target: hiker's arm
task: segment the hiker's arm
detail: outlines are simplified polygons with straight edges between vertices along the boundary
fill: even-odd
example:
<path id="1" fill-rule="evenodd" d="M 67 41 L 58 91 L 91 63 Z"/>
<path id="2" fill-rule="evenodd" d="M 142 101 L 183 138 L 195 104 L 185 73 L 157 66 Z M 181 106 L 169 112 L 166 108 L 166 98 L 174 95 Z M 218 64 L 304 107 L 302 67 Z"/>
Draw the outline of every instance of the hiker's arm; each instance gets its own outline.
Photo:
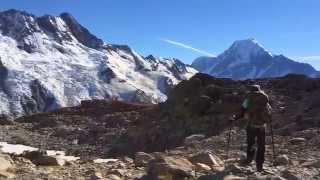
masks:
<path id="1" fill-rule="evenodd" d="M 243 118 L 246 112 L 246 109 L 243 107 L 241 107 L 241 109 L 239 113 L 235 115 L 234 119 L 237 120 Z"/>
<path id="2" fill-rule="evenodd" d="M 236 119 L 240 119 L 244 117 L 247 110 L 249 106 L 249 98 L 247 97 L 243 102 L 241 105 L 241 109 L 239 113 L 236 117 Z"/>
<path id="3" fill-rule="evenodd" d="M 249 100 L 247 97 L 242 104 L 241 107 L 240 111 L 235 115 L 233 115 L 233 119 L 236 120 L 240 119 L 244 117 L 248 107 L 249 101 Z"/>
<path id="4" fill-rule="evenodd" d="M 267 115 L 267 120 L 266 125 L 267 123 L 267 130 L 268 128 L 270 132 L 272 129 L 272 108 L 270 104 L 268 102 L 267 107 L 267 112 L 268 110 Z"/>

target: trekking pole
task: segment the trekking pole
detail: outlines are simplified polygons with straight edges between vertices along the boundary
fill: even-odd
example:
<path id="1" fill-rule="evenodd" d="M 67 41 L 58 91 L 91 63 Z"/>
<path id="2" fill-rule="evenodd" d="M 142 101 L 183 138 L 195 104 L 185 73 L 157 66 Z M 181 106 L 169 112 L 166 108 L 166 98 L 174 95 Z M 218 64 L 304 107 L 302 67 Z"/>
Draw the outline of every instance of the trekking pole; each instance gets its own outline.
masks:
<path id="1" fill-rule="evenodd" d="M 272 117 L 270 117 L 270 128 L 271 138 L 272 144 L 273 158 L 273 166 L 275 163 L 275 155 L 276 155 L 275 151 L 274 136 L 272 122 Z"/>
<path id="2" fill-rule="evenodd" d="M 226 163 L 229 157 L 229 151 L 231 138 L 232 126 L 232 124 L 229 129 L 227 141 L 227 148 L 225 165 L 225 167 L 227 163 Z"/>

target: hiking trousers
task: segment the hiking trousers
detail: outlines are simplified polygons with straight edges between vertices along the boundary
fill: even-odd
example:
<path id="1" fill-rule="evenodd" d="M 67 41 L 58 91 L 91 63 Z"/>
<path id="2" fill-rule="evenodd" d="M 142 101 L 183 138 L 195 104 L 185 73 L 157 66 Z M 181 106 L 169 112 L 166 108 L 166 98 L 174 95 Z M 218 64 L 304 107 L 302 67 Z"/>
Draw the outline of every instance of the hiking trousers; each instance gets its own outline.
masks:
<path id="1" fill-rule="evenodd" d="M 247 160 L 248 162 L 252 162 L 253 159 L 255 154 L 255 148 L 253 147 L 256 142 L 257 146 L 257 150 L 256 159 L 256 164 L 258 168 L 262 168 L 265 158 L 264 159 L 265 151 L 265 128 L 264 126 L 260 127 L 255 127 L 249 126 L 246 128 L 247 134 Z"/>

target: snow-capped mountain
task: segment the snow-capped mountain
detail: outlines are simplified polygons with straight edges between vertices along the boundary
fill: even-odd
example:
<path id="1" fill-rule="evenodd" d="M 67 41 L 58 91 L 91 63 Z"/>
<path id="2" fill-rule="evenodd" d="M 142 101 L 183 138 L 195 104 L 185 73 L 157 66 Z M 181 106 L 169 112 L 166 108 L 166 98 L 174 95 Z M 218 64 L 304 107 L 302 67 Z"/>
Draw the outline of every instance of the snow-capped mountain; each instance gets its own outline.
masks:
<path id="1" fill-rule="evenodd" d="M 235 79 L 250 79 L 272 77 L 278 77 L 293 73 L 296 74 L 303 74 L 312 77 L 318 76 L 320 72 L 316 71 L 310 64 L 296 62 L 282 55 L 274 55 L 269 52 L 261 45 L 254 39 L 248 39 L 244 40 L 236 41 L 231 45 L 231 47 L 217 57 L 201 57 L 195 60 L 192 64 L 194 68 L 202 72 L 218 77 L 223 77 Z"/>
<path id="2" fill-rule="evenodd" d="M 25 12 L 14 10 L 9 10 L 0 13 L 0 113 L 18 115 L 29 113 L 48 111 L 61 107 L 78 105 L 83 100 L 109 98 L 116 98 L 128 101 L 147 101 L 153 103 L 165 101 L 167 91 L 181 80 L 187 79 L 196 73 L 196 70 L 176 59 L 156 58 L 152 56 L 143 57 L 126 45 L 117 45 L 107 44 L 92 34 L 75 20 L 70 14 L 64 13 L 59 16 L 53 16 L 47 15 L 40 17 Z"/>

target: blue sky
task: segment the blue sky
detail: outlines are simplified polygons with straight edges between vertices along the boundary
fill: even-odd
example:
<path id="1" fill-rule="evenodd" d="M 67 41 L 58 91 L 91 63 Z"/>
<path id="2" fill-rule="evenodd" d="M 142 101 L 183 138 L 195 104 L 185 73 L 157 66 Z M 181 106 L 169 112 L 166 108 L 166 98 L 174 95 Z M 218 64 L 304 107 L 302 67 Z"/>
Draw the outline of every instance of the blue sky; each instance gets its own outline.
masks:
<path id="1" fill-rule="evenodd" d="M 248 38 L 255 38 L 267 49 L 275 54 L 283 54 L 301 61 L 310 63 L 320 70 L 320 48 L 319 44 L 320 30 L 320 0 L 314 0 L 89 0 L 8 0 L 1 2 L 0 9 L 3 10 L 13 8 L 27 11 L 36 15 L 42 15 L 47 14 L 58 15 L 62 12 L 69 12 L 75 16 L 79 22 L 100 38 L 109 43 L 127 44 L 143 55 L 152 54 L 163 57 L 176 57 L 189 64 L 196 57 L 204 55 L 216 55 L 222 52 L 231 45 L 233 41 Z"/>

